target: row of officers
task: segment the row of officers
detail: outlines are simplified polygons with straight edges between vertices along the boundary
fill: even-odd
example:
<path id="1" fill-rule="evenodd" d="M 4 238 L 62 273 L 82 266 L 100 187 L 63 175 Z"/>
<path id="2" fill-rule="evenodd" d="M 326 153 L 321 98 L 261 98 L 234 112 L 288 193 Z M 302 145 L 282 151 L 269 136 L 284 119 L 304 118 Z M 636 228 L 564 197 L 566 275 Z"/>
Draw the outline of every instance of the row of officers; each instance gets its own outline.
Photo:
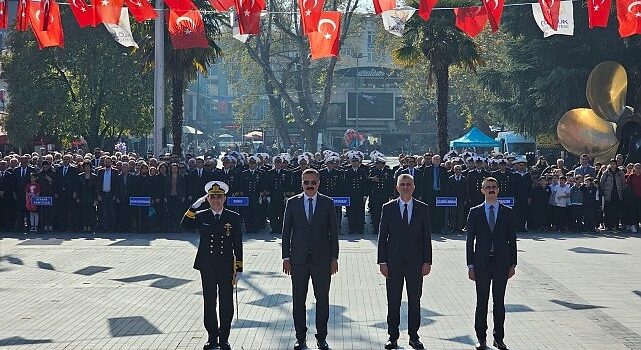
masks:
<path id="1" fill-rule="evenodd" d="M 291 278 L 295 337 L 294 350 L 307 349 L 307 316 L 306 303 L 310 279 L 314 290 L 316 314 L 316 345 L 321 350 L 331 349 L 328 343 L 329 300 L 331 277 L 339 271 L 339 254 L 338 223 L 332 198 L 319 191 L 323 180 L 316 169 L 305 169 L 299 178 L 303 190 L 287 199 L 283 213 L 282 240 L 282 271 Z M 431 229 L 432 207 L 414 197 L 416 186 L 412 174 L 400 174 L 395 184 L 398 195 L 384 204 L 381 211 L 378 238 L 377 265 L 386 282 L 388 341 L 383 345 L 385 349 L 398 349 L 401 301 L 404 287 L 408 298 L 408 325 L 409 345 L 414 349 L 424 349 L 418 333 L 421 319 L 420 302 L 423 289 L 423 280 L 432 271 L 432 256 Z M 204 308 L 204 323 L 209 339 L 202 349 L 231 349 L 229 338 L 234 311 L 233 288 L 243 277 L 243 244 L 240 215 L 224 206 L 231 189 L 225 182 L 212 181 L 205 185 L 205 195 L 197 199 L 185 213 L 181 222 L 183 228 L 198 231 L 200 238 L 194 266 L 201 274 Z M 482 180 L 480 192 L 483 196 L 481 203 L 471 208 L 466 216 L 466 261 L 469 279 L 475 282 L 476 292 L 475 329 L 478 341 L 474 348 L 478 350 L 488 349 L 486 343 L 488 302 L 491 290 L 493 299 L 493 346 L 502 350 L 508 349 L 504 341 L 504 329 L 505 313 L 504 298 L 508 279 L 515 275 L 517 260 L 516 224 L 513 209 L 499 203 L 500 185 L 496 179 L 489 177 Z M 200 208 L 207 201 L 209 208 Z"/>

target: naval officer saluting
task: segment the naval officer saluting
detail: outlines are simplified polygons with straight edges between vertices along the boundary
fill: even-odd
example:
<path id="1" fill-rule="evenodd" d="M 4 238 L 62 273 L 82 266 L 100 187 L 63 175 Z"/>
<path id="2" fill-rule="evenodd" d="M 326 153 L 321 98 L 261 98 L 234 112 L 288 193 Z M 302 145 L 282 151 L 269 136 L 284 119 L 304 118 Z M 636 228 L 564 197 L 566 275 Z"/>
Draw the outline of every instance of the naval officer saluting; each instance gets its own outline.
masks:
<path id="1" fill-rule="evenodd" d="M 238 213 L 224 208 L 228 186 L 222 181 L 211 181 L 205 185 L 206 195 L 198 199 L 186 212 L 181 222 L 182 227 L 188 229 L 198 229 L 200 240 L 196 257 L 194 264 L 194 268 L 200 271 L 203 290 L 204 310 L 204 324 L 208 334 L 208 342 L 204 345 L 203 350 L 215 349 L 232 350 L 228 341 L 234 311 L 233 300 L 233 286 L 240 278 L 242 274 L 242 234 L 240 228 L 240 217 Z M 197 210 L 206 200 L 211 207 L 204 210 Z M 216 308 L 217 299 L 220 308 L 218 316 Z"/>

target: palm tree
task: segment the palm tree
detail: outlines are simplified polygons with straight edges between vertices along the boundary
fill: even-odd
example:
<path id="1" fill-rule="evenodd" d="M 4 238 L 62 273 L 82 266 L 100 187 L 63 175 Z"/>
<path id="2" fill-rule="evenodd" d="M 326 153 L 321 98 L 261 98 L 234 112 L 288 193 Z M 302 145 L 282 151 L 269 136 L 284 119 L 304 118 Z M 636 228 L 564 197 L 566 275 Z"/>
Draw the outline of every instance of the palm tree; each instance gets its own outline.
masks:
<path id="1" fill-rule="evenodd" d="M 437 104 L 437 134 L 439 153 L 443 156 L 449 149 L 448 140 L 447 119 L 449 92 L 449 70 L 452 65 L 476 72 L 476 67 L 483 64 L 480 52 L 480 47 L 469 37 L 454 26 L 453 11 L 439 11 L 433 13 L 429 20 L 425 21 L 417 15 L 413 16 L 406 24 L 406 32 L 403 37 L 401 46 L 392 51 L 392 57 L 396 63 L 402 66 L 412 66 L 426 61 L 428 69 L 428 81 L 436 80 Z M 454 1 L 440 1 L 439 5 L 448 7 Z M 412 0 L 411 6 L 418 8 L 418 1 Z"/>
<path id="2" fill-rule="evenodd" d="M 196 79 L 199 74 L 207 75 L 207 67 L 214 63 L 216 59 L 222 55 L 222 51 L 213 38 L 221 34 L 221 27 L 228 24 L 227 14 L 217 13 L 202 13 L 205 28 L 209 41 L 209 47 L 176 50 L 172 46 L 167 28 L 165 25 L 164 45 L 165 51 L 165 76 L 168 80 L 171 91 L 171 129 L 173 145 L 172 153 L 182 157 L 182 142 L 183 108 L 184 104 L 183 96 L 188 83 Z M 143 33 L 148 33 L 141 39 L 140 49 L 149 69 L 154 69 L 154 28 L 152 20 L 141 25 Z M 202 1 L 194 1 L 202 9 L 211 10 L 211 8 Z"/>

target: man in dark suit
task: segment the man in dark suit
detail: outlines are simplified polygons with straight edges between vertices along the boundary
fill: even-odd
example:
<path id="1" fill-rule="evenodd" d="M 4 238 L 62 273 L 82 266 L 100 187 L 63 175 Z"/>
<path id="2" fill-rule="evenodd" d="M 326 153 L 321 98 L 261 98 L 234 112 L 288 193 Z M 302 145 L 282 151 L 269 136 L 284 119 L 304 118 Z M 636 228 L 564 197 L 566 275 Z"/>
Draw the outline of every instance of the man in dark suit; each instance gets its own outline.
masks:
<path id="1" fill-rule="evenodd" d="M 362 167 L 360 157 L 356 155 L 352 155 L 350 159 L 351 163 L 350 167 L 343 171 L 344 191 L 346 196 L 350 197 L 350 205 L 347 209 L 348 223 L 349 229 L 348 234 L 364 234 L 365 204 L 369 189 L 368 170 Z"/>
<path id="2" fill-rule="evenodd" d="M 13 201 L 12 193 L 14 185 L 14 180 L 12 172 L 8 167 L 8 163 L 4 160 L 0 160 L 0 230 L 3 231 L 13 229 L 14 225 L 13 218 L 13 211 L 11 206 Z"/>
<path id="3" fill-rule="evenodd" d="M 490 286 L 492 287 L 494 330 L 494 346 L 501 350 L 508 349 L 504 342 L 504 328 L 505 312 L 504 299 L 507 282 L 514 274 L 517 261 L 516 224 L 512 209 L 497 202 L 499 187 L 496 179 L 489 177 L 483 180 L 481 184 L 481 191 L 485 198 L 484 202 L 470 209 L 467 221 L 467 240 L 466 245 L 468 272 L 469 278 L 475 282 L 476 286 L 477 302 L 475 314 L 475 329 L 479 343 L 474 348 L 478 350 L 486 349 L 487 314 Z"/>
<path id="4" fill-rule="evenodd" d="M 97 175 L 96 197 L 98 200 L 98 207 L 100 215 L 100 220 L 99 225 L 102 231 L 109 232 L 113 230 L 116 226 L 115 203 L 117 196 L 117 185 L 119 181 L 119 175 L 117 170 L 112 168 L 112 159 L 108 156 L 104 158 L 104 168 L 98 170 Z"/>
<path id="5" fill-rule="evenodd" d="M 423 201 L 432 207 L 431 215 L 432 232 L 441 233 L 445 223 L 445 211 L 443 207 L 435 207 L 436 197 L 442 196 L 446 189 L 447 181 L 449 175 L 447 172 L 447 168 L 441 166 L 441 158 L 438 154 L 433 156 L 432 157 L 432 165 L 426 166 L 423 170 L 422 179 L 417 179 L 417 181 L 422 181 L 422 195 L 420 195 Z"/>
<path id="6" fill-rule="evenodd" d="M 77 207 L 76 201 L 78 188 L 78 173 L 77 169 L 71 162 L 72 158 L 70 154 L 63 155 L 63 162 L 56 169 L 56 178 L 54 182 L 56 185 L 56 193 L 55 197 L 57 202 L 55 208 L 58 213 L 57 218 L 57 230 L 64 231 L 75 228 L 78 221 L 76 218 L 77 215 L 74 209 Z"/>
<path id="7" fill-rule="evenodd" d="M 204 345 L 203 350 L 215 349 L 232 350 L 228 342 L 234 310 L 233 299 L 233 287 L 242 275 L 243 259 L 241 223 L 239 213 L 223 208 L 229 188 L 225 183 L 218 181 L 212 181 L 204 186 L 207 194 L 197 199 L 184 215 L 180 225 L 184 228 L 192 230 L 197 229 L 200 236 L 199 246 L 193 268 L 200 271 L 203 290 L 204 314 L 204 324 L 208 334 L 208 342 Z M 196 211 L 206 200 L 211 207 L 204 210 Z M 219 316 L 216 309 L 217 300 L 220 307 Z"/>
<path id="8" fill-rule="evenodd" d="M 192 170 L 189 174 L 186 179 L 187 193 L 187 201 L 191 202 L 195 200 L 200 197 L 202 190 L 206 184 L 213 180 L 213 173 L 209 170 L 204 169 L 204 161 L 203 157 L 197 157 L 196 160 L 196 168 Z"/>
<path id="9" fill-rule="evenodd" d="M 329 346 L 326 340 L 327 334 L 327 324 L 329 317 L 329 295 L 331 276 L 338 271 L 338 255 L 339 251 L 336 212 L 331 198 L 317 192 L 320 184 L 320 176 L 317 170 L 309 168 L 303 172 L 302 177 L 303 192 L 288 199 L 283 219 L 282 246 L 283 271 L 292 278 L 293 300 L 293 315 L 297 341 L 294 346 L 295 350 L 306 349 L 306 309 L 305 304 L 310 276 L 311 277 L 316 299 L 316 336 L 318 348 L 322 350 L 328 350 Z"/>
<path id="10" fill-rule="evenodd" d="M 20 165 L 13 170 L 13 183 L 15 187 L 13 189 L 13 195 L 15 207 L 15 227 L 18 232 L 23 232 L 28 221 L 29 216 L 26 207 L 25 185 L 30 181 L 30 174 L 36 171 L 34 167 L 30 165 L 27 157 L 23 155 L 19 159 Z"/>
<path id="11" fill-rule="evenodd" d="M 400 312 L 403 284 L 407 282 L 408 308 L 408 323 L 409 345 L 415 349 L 424 349 L 424 345 L 420 342 L 418 332 L 420 324 L 420 300 L 422 292 L 423 278 L 431 272 L 432 256 L 430 218 L 428 207 L 425 203 L 412 198 L 415 187 L 413 178 L 408 174 L 401 174 L 397 180 L 396 187 L 400 197 L 383 205 L 378 242 L 378 256 L 377 260 L 382 275 L 386 277 L 388 312 L 387 318 L 389 339 L 385 345 L 385 349 L 394 349 L 398 347 L 397 340 L 399 336 Z"/>
<path id="12" fill-rule="evenodd" d="M 455 173 L 448 178 L 447 187 L 448 188 L 447 193 L 448 196 L 457 198 L 457 206 L 449 208 L 449 225 L 450 229 L 457 233 L 461 232 L 465 224 L 467 203 L 469 196 L 469 187 L 467 177 L 462 172 L 462 165 L 455 165 L 453 169 Z"/>

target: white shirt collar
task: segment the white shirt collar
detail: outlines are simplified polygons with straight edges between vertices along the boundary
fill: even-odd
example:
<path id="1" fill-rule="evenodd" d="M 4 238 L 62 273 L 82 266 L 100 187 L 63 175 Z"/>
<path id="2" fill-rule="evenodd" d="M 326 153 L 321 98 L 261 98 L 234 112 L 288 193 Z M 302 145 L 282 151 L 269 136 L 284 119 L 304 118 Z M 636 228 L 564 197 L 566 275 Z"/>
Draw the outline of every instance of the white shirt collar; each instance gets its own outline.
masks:
<path id="1" fill-rule="evenodd" d="M 314 202 L 317 200 L 318 192 L 312 197 L 307 196 L 305 193 L 304 196 L 305 201 L 306 201 L 310 200 L 308 199 L 311 198 L 315 201 Z"/>
<path id="2" fill-rule="evenodd" d="M 214 215 L 222 215 L 223 210 L 224 212 L 224 208 L 219 212 L 215 211 L 212 207 L 211 211 L 212 211 Z"/>
<path id="3" fill-rule="evenodd" d="M 413 198 L 412 198 L 407 202 L 406 203 L 403 199 L 399 197 L 399 203 L 400 207 L 403 207 L 405 203 L 406 205 L 407 203 L 408 207 L 412 205 L 413 203 Z"/>

